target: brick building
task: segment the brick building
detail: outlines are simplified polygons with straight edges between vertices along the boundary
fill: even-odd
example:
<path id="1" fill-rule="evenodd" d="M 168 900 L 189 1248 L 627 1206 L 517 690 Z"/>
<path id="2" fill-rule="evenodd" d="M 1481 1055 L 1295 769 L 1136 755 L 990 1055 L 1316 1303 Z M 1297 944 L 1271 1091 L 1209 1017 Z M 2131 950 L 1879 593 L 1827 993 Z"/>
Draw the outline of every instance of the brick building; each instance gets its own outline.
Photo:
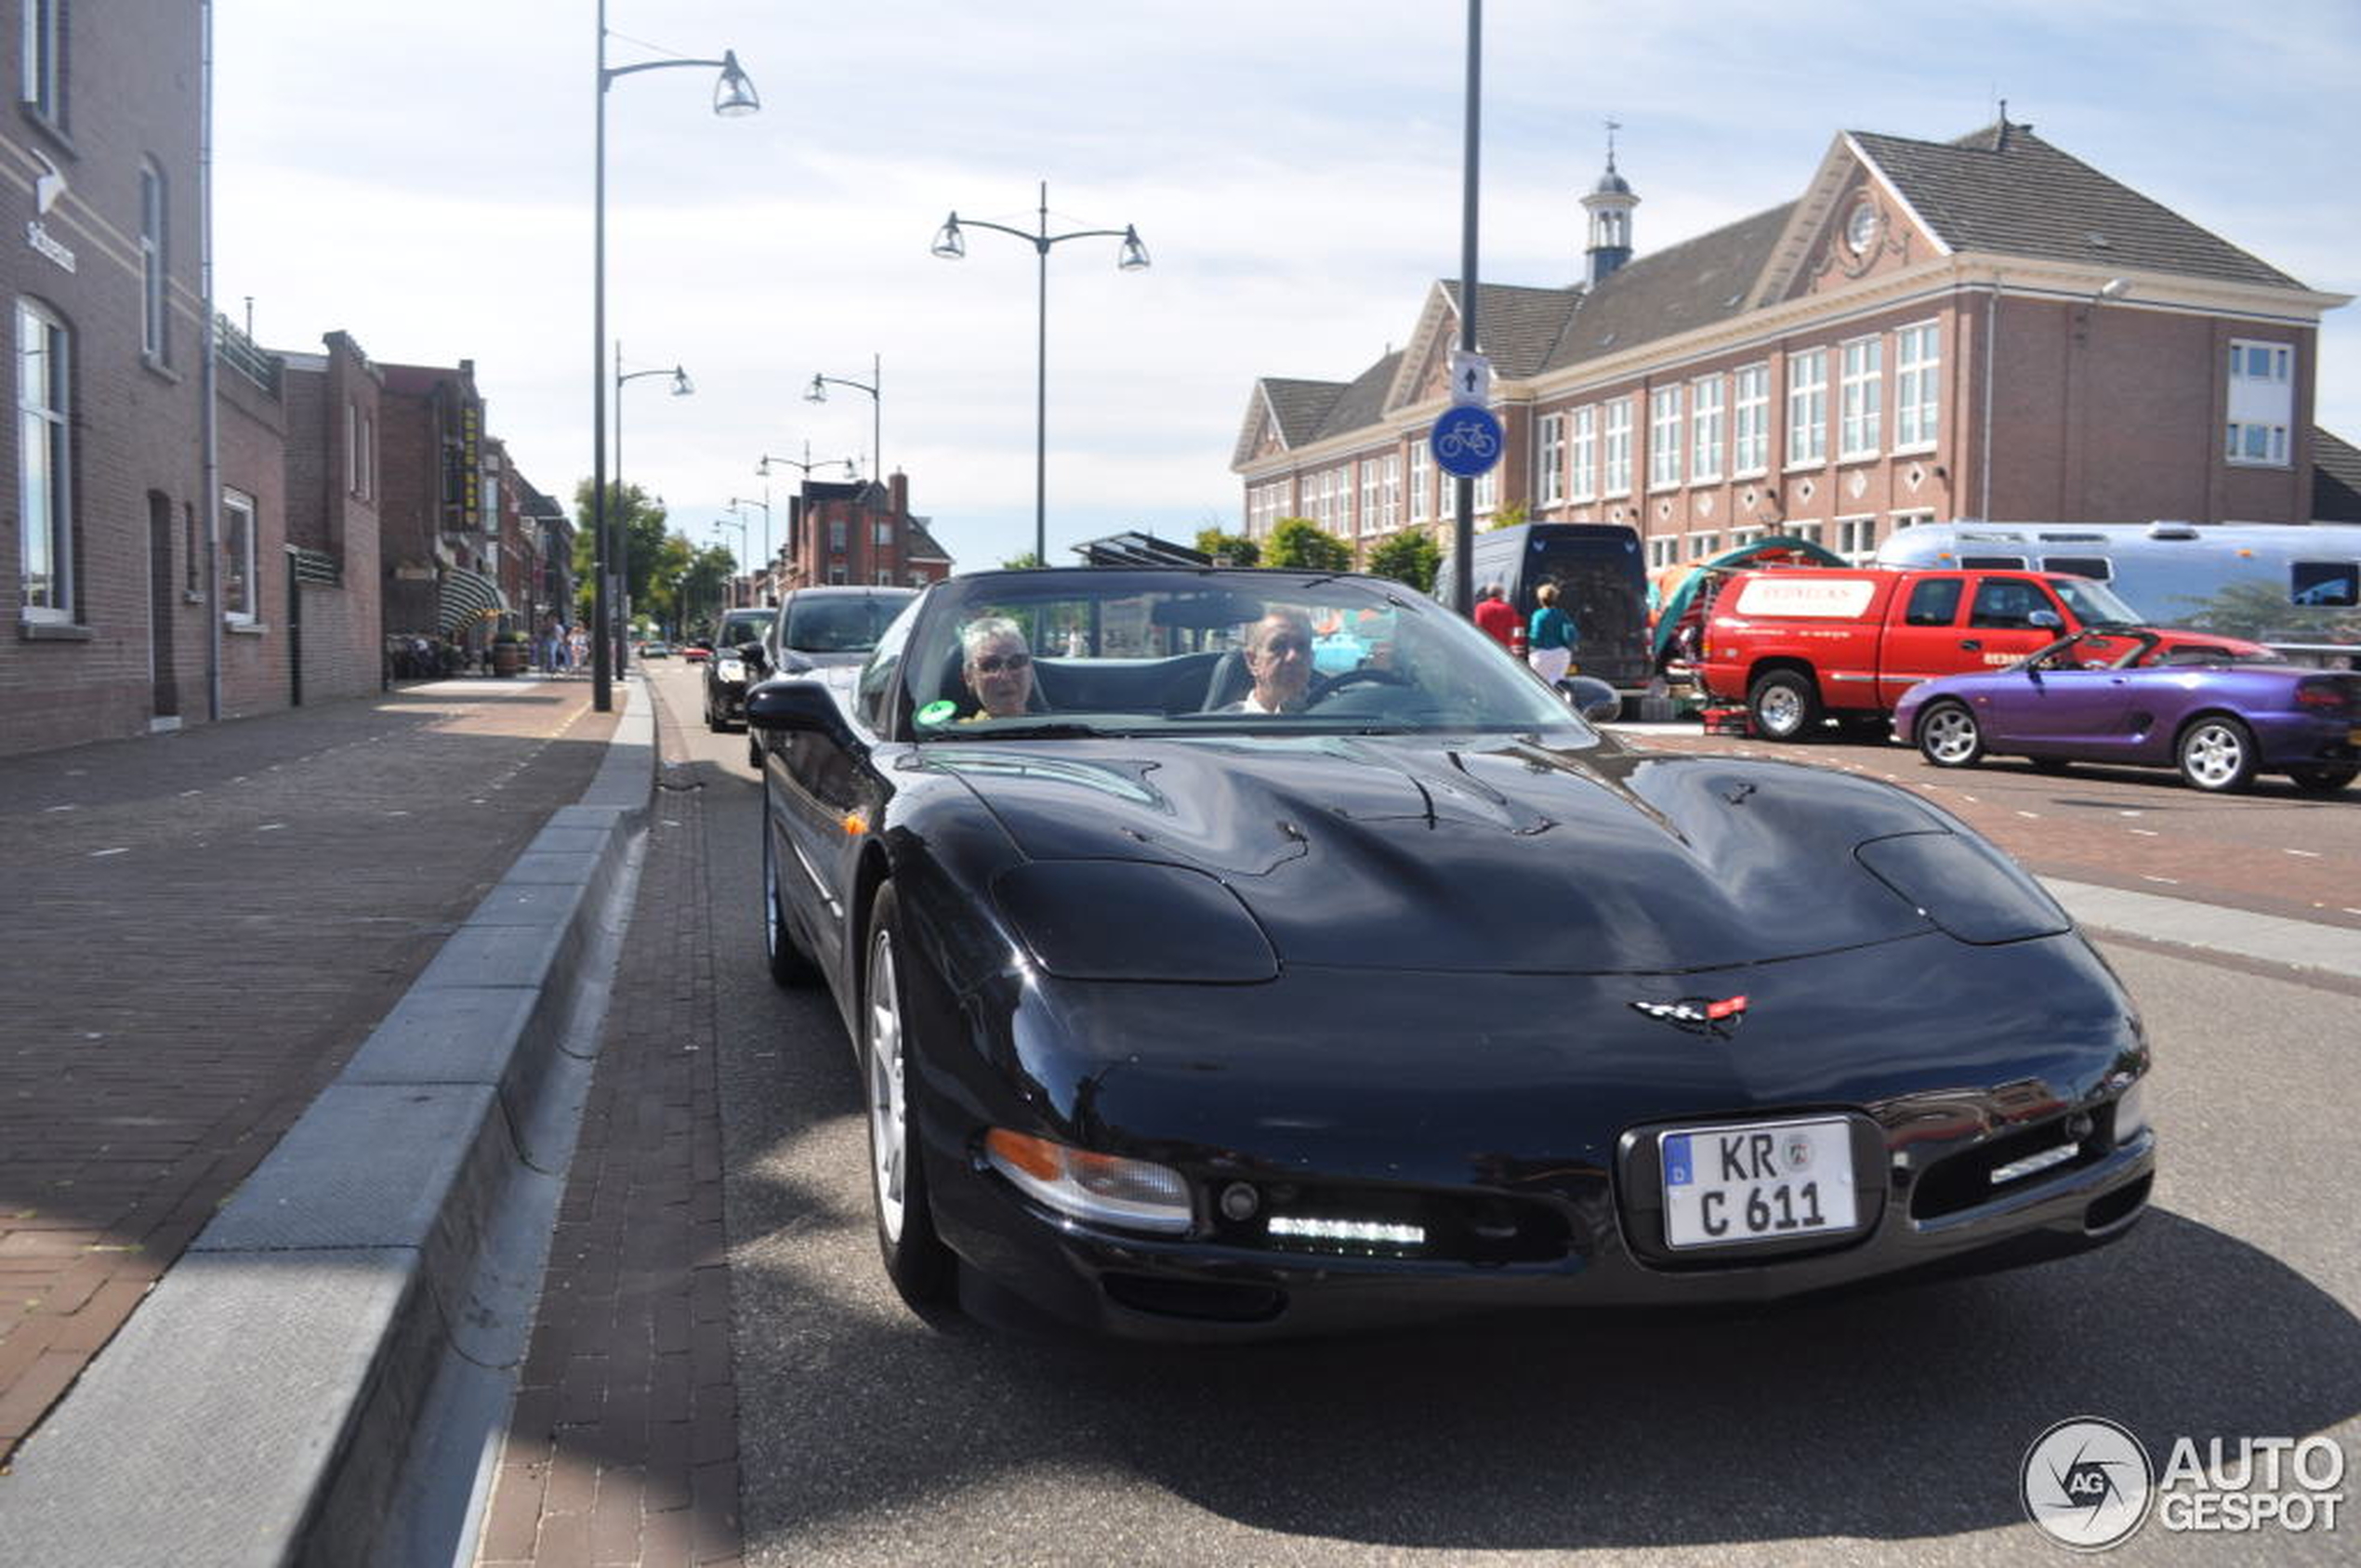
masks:
<path id="1" fill-rule="evenodd" d="M 806 480 L 789 504 L 788 536 L 770 572 L 768 585 L 758 583 L 756 591 L 774 594 L 800 586 L 835 584 L 925 586 L 948 576 L 953 562 L 927 528 L 929 520 L 909 513 L 907 476 L 896 471 L 883 486 L 873 481 L 827 482 Z"/>
<path id="2" fill-rule="evenodd" d="M 1862 560 L 1893 530 L 1935 520 L 2311 521 L 2315 507 L 2314 391 L 2318 318 L 2349 297 L 2314 290 L 2005 120 L 1947 144 L 1857 132 L 1839 135 L 1796 200 L 1658 252 L 1634 255 L 1635 192 L 1613 161 L 1589 194 L 1586 277 L 1566 288 L 1480 284 L 1476 324 L 1507 440 L 1503 461 L 1475 487 L 1479 523 L 1517 504 L 1532 520 L 1628 522 L 1646 536 L 1651 565 L 1697 558 L 1774 531 L 1800 534 Z M 1447 361 L 1459 337 L 1459 284 L 1436 283 L 1405 346 L 1343 383 L 1264 377 L 1255 386 L 1232 468 L 1243 478 L 1246 533 L 1261 538 L 1280 517 L 1306 516 L 1363 549 L 1404 526 L 1448 527 L 1453 487 L 1432 468 L 1425 433 L 1447 404 Z"/>
<path id="3" fill-rule="evenodd" d="M 8 239 L 0 252 L 16 415 L 0 433 L 0 558 L 7 566 L 0 600 L 12 626 L 0 641 L 0 753 L 167 729 L 213 710 L 212 679 L 226 652 L 204 460 L 205 304 L 200 294 L 200 9 L 173 0 L 111 0 L 106 6 L 0 0 L 0 47 L 11 55 L 20 110 L 0 132 L 0 194 Z"/>
<path id="4" fill-rule="evenodd" d="M 377 452 L 382 374 L 350 334 L 338 331 L 324 335 L 323 353 L 277 353 L 285 418 L 286 569 L 294 580 L 288 591 L 288 700 L 293 703 L 363 694 L 378 689 L 383 674 Z"/>
<path id="5" fill-rule="evenodd" d="M 386 364 L 382 395 L 380 542 L 384 627 L 388 637 L 451 637 L 480 652 L 509 606 L 500 587 L 498 554 L 505 504 L 513 505 L 504 457 L 486 433 L 484 403 L 475 385 L 473 361 L 463 359 L 455 368 Z"/>

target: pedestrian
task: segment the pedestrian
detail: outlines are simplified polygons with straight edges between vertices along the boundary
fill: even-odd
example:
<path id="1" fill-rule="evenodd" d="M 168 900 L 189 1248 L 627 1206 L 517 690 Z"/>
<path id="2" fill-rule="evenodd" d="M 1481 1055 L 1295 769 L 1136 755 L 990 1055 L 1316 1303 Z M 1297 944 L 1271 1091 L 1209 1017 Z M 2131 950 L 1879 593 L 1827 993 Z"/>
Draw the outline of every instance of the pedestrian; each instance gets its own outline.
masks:
<path id="1" fill-rule="evenodd" d="M 1503 586 L 1495 582 L 1484 585 L 1479 591 L 1472 616 L 1475 625 L 1507 648 L 1513 649 L 1515 633 L 1519 618 L 1513 606 L 1507 601 Z"/>
<path id="2" fill-rule="evenodd" d="M 1579 633 L 1575 622 L 1559 605 L 1560 591 L 1555 583 L 1543 583 L 1536 592 L 1537 606 L 1530 621 L 1528 662 L 1552 686 L 1566 674 Z"/>

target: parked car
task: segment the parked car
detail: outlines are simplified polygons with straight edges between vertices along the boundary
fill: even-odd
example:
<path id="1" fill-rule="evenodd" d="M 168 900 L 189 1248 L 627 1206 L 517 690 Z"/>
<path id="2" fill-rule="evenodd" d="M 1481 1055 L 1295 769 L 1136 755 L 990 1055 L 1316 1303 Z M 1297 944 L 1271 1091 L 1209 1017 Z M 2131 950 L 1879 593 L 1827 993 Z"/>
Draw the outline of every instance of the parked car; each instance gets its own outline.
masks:
<path id="1" fill-rule="evenodd" d="M 705 722 L 710 731 L 719 732 L 743 722 L 743 704 L 750 672 L 745 651 L 747 644 L 760 645 L 778 616 L 776 606 L 736 609 L 727 613 L 714 636 L 703 679 Z"/>
<path id="2" fill-rule="evenodd" d="M 816 670 L 854 665 L 864 661 L 886 627 L 915 598 L 917 589 L 878 586 L 816 586 L 792 590 L 785 596 L 759 649 L 749 652 L 750 660 L 759 653 L 749 673 L 757 679 L 770 674 L 807 674 Z M 749 734 L 749 764 L 758 770 L 762 765 L 758 743 Z"/>
<path id="3" fill-rule="evenodd" d="M 686 662 L 698 663 L 709 660 L 713 652 L 712 647 L 708 644 L 696 641 L 692 641 L 683 645 L 680 650 L 681 655 Z"/>
<path id="4" fill-rule="evenodd" d="M 2039 766 L 2060 768 L 2076 761 L 2176 768 L 2191 786 L 2212 792 L 2244 791 L 2260 772 L 2286 772 L 2302 790 L 2327 793 L 2341 790 L 2361 774 L 2361 676 L 2299 665 L 2274 652 L 2214 652 L 2169 643 L 2161 633 L 2142 630 L 2124 634 L 2082 632 L 2058 639 L 2008 669 L 1941 678 L 1911 688 L 1894 713 L 1893 734 L 1939 767 L 1961 769 L 1993 754 L 2025 755 Z"/>
<path id="5" fill-rule="evenodd" d="M 1882 782 L 1766 759 L 1629 751 L 1468 621 L 1399 584 L 1350 573 L 1072 568 L 986 573 L 935 585 L 894 621 L 861 666 L 763 681 L 746 698 L 764 768 L 760 853 L 765 963 L 782 984 L 824 981 L 850 1034 L 865 1099 L 877 1239 L 887 1274 L 912 1303 L 943 1300 L 966 1270 L 1078 1323 L 1118 1335 L 1211 1337 L 1295 1332 L 1485 1306 L 1767 1301 L 1922 1268 L 1989 1269 L 2104 1245 L 2143 1211 L 2156 1156 L 2142 1090 L 2151 1056 L 2136 1009 L 2057 903 L 2002 854 L 1934 805 Z M 1384 624 L 1384 662 L 1315 675 L 1312 628 Z"/>
<path id="6" fill-rule="evenodd" d="M 1888 715 L 1910 686 L 1935 677 L 2012 665 L 2065 634 L 2089 629 L 2123 633 L 2141 624 L 2140 616 L 2100 584 L 2068 574 L 1998 570 L 1890 571 L 1801 568 L 1737 573 L 1717 593 L 1707 619 L 1704 652 L 1695 672 L 1710 698 L 1748 704 L 1755 732 L 1775 741 L 1808 737 L 1828 717 L 1884 726 Z M 2211 632 L 2161 631 L 2166 645 L 2245 655 L 2260 646 Z"/>
<path id="7" fill-rule="evenodd" d="M 643 642 L 640 646 L 640 656 L 643 659 L 654 659 L 670 657 L 674 650 L 667 642 L 652 640 Z"/>

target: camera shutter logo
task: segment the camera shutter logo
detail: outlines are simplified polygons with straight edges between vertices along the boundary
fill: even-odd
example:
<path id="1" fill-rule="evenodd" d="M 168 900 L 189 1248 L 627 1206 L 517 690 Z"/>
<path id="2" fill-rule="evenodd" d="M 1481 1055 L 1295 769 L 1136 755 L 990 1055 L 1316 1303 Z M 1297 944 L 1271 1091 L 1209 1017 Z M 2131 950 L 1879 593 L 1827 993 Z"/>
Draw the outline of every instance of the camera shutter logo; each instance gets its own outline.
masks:
<path id="1" fill-rule="evenodd" d="M 2043 1432 L 2027 1450 L 2019 1473 L 2021 1499 L 2028 1519 L 2058 1543 L 2078 1551 L 2102 1551 L 2129 1538 L 2145 1521 L 2153 1501 L 2156 1472 L 2141 1441 L 2120 1424 L 2100 1417 L 2083 1416 L 2059 1422 Z"/>

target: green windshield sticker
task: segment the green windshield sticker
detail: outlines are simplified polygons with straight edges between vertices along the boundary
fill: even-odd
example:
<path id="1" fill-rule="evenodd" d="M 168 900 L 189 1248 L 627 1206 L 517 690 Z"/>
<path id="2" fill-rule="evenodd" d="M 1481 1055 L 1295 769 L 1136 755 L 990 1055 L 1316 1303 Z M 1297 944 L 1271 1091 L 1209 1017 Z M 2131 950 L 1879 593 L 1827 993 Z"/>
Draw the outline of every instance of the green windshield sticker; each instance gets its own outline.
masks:
<path id="1" fill-rule="evenodd" d="M 917 722 L 924 725 L 936 725 L 952 721 L 956 710 L 956 704 L 948 700 L 937 700 L 923 706 L 916 716 Z"/>

